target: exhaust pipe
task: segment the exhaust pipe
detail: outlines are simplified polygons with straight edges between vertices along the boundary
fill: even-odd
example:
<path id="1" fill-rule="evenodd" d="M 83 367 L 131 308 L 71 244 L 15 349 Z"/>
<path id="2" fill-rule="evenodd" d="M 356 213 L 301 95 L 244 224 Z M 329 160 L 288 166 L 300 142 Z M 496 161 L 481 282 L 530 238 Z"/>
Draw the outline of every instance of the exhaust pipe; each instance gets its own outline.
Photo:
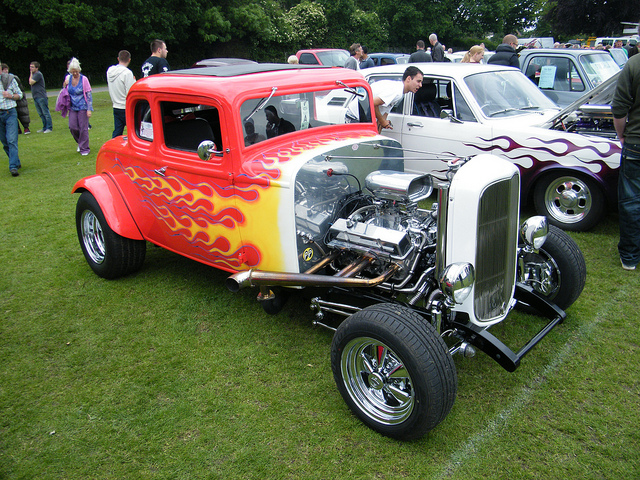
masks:
<path id="1" fill-rule="evenodd" d="M 377 286 L 389 279 L 399 270 L 399 266 L 395 264 L 391 264 L 388 269 L 376 278 L 369 279 L 351 278 L 303 273 L 290 273 L 270 272 L 255 270 L 250 270 L 236 273 L 227 278 L 225 284 L 229 290 L 235 293 L 244 288 L 255 286 L 303 286 L 326 287 L 337 286 L 359 288 L 368 288 Z"/>

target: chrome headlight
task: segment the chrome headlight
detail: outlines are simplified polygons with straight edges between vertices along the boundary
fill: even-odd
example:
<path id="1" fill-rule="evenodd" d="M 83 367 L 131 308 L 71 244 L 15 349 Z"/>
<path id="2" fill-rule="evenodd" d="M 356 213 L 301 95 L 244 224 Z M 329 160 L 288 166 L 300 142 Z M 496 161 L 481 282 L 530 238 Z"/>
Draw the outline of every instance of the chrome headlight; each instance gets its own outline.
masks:
<path id="1" fill-rule="evenodd" d="M 546 240 L 548 232 L 548 225 L 546 217 L 542 216 L 534 216 L 524 221 L 520 228 L 520 234 L 526 245 L 536 250 L 542 247 L 542 246 Z"/>
<path id="2" fill-rule="evenodd" d="M 475 281 L 475 271 L 473 265 L 469 263 L 464 263 L 463 262 L 450 264 L 444 271 L 440 280 L 440 288 L 450 302 L 455 303 L 462 304 L 471 292 Z"/>

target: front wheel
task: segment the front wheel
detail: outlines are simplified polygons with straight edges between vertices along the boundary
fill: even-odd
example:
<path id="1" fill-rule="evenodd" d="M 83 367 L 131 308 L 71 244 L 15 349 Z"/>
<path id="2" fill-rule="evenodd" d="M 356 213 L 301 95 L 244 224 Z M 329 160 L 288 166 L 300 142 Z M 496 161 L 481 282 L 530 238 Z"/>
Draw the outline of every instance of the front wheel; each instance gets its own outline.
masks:
<path id="1" fill-rule="evenodd" d="M 523 271 L 521 281 L 526 284 L 561 308 L 566 309 L 574 303 L 581 293 L 584 287 L 586 279 L 586 266 L 583 254 L 573 239 L 559 228 L 551 225 L 545 242 L 537 253 L 525 253 L 522 259 L 523 263 Z"/>
<path id="2" fill-rule="evenodd" d="M 384 435 L 403 440 L 419 438 L 442 422 L 452 407 L 457 393 L 457 377 L 454 363 L 446 345 L 431 325 L 422 317 L 408 308 L 391 304 L 378 304 L 366 308 L 352 315 L 338 327 L 332 343 L 331 361 L 334 378 L 341 395 L 354 414 L 366 425 Z"/>
<path id="3" fill-rule="evenodd" d="M 591 179 L 585 176 L 577 174 L 563 174 L 551 173 L 542 177 L 536 184 L 534 191 L 534 200 L 535 208 L 538 213 L 547 217 L 550 223 L 565 230 L 574 231 L 586 231 L 596 225 L 601 219 L 604 212 L 604 196 L 598 185 Z"/>
<path id="4" fill-rule="evenodd" d="M 101 277 L 108 279 L 114 279 L 139 270 L 144 262 L 146 251 L 146 242 L 142 240 L 136 240 L 123 237 L 114 232 L 109 226 L 95 197 L 90 192 L 83 192 L 79 197 L 76 208 L 76 223 L 78 238 L 85 257 L 92 270 Z"/>

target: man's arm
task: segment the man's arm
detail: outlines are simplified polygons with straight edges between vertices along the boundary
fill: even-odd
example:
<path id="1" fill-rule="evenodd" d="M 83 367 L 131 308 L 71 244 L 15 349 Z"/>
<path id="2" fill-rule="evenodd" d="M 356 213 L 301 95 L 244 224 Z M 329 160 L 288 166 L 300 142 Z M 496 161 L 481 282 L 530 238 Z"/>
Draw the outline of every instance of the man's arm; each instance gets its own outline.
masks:
<path id="1" fill-rule="evenodd" d="M 622 118 L 615 118 L 614 116 L 613 124 L 614 122 L 614 127 L 620 141 L 620 142 L 622 146 L 624 142 L 624 138 L 623 136 L 627 121 L 627 116 L 626 116 Z"/>
<path id="2" fill-rule="evenodd" d="M 379 106 L 384 105 L 384 101 L 379 97 L 374 97 L 374 106 L 375 114 L 378 124 L 383 128 L 392 129 L 391 122 L 387 121 L 387 116 L 380 113 Z"/>

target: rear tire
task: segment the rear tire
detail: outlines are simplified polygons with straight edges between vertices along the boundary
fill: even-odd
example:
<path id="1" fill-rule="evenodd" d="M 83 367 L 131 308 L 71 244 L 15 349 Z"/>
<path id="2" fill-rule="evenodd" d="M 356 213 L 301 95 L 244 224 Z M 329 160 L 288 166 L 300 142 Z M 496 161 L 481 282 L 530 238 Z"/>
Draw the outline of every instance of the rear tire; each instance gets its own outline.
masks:
<path id="1" fill-rule="evenodd" d="M 355 415 L 366 425 L 384 435 L 403 440 L 409 440 L 419 438 L 442 422 L 452 408 L 457 392 L 457 377 L 454 363 L 446 345 L 432 326 L 418 314 L 406 307 L 390 304 L 376 304 L 353 314 L 338 327 L 332 343 L 331 361 L 335 382 L 344 400 Z"/>
<path id="2" fill-rule="evenodd" d="M 546 216 L 551 224 L 568 231 L 585 231 L 590 229 L 600 221 L 604 213 L 604 197 L 600 188 L 594 180 L 583 175 L 563 172 L 564 173 L 551 173 L 543 176 L 536 184 L 534 191 L 534 202 L 536 211 L 541 215 Z"/>
<path id="3" fill-rule="evenodd" d="M 98 276 L 108 279 L 114 279 L 134 272 L 140 269 L 144 261 L 146 253 L 146 242 L 142 240 L 136 240 L 123 237 L 114 232 L 109 226 L 99 205 L 94 196 L 88 192 L 83 192 L 78 200 L 76 208 L 76 223 L 78 238 L 85 257 L 91 268 Z"/>

